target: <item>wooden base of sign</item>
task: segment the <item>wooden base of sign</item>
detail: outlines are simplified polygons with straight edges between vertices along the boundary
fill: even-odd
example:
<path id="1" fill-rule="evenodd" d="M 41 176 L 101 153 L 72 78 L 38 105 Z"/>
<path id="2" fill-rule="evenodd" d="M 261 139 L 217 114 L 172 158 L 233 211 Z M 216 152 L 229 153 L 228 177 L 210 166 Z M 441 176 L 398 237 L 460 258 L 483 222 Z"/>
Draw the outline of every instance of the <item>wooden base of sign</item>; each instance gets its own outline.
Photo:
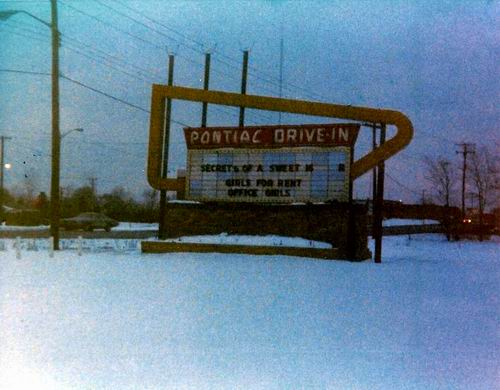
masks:
<path id="1" fill-rule="evenodd" d="M 262 255 L 281 255 L 331 260 L 335 259 L 340 260 L 337 248 L 329 249 L 310 248 L 300 247 L 263 246 L 243 245 L 206 244 L 196 243 L 187 243 L 156 241 L 141 241 L 141 248 L 143 253 L 214 253 L 237 254 Z"/>
<path id="2" fill-rule="evenodd" d="M 304 239 L 329 243 L 333 248 L 337 248 L 336 253 L 331 257 L 360 261 L 370 258 L 371 254 L 368 248 L 366 217 L 366 207 L 359 205 L 351 205 L 347 203 L 284 205 L 271 205 L 240 203 L 187 203 L 169 202 L 166 209 L 163 237 L 172 239 L 185 236 L 216 235 L 220 234 L 256 236 L 257 241 L 259 236 L 274 235 L 288 237 L 300 237 Z"/>

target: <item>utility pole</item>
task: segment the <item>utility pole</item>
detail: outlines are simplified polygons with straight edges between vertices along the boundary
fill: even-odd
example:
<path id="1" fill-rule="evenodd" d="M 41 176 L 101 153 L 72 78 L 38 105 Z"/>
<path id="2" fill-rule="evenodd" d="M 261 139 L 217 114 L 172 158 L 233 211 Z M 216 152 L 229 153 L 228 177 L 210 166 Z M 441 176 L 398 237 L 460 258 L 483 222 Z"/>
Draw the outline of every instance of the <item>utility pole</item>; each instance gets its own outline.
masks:
<path id="1" fill-rule="evenodd" d="M 211 56 L 210 52 L 206 52 L 208 53 L 205 53 L 205 61 L 204 82 L 204 90 L 208 90 L 209 88 L 210 66 L 211 60 Z M 202 112 L 201 127 L 206 127 L 207 123 L 207 117 L 208 103 L 203 101 L 202 106 Z"/>
<path id="2" fill-rule="evenodd" d="M 162 178 L 167 178 L 168 174 L 169 141 L 171 114 L 171 99 L 167 97 L 165 111 L 165 117 L 163 137 L 163 159 L 161 175 Z M 166 212 L 167 194 L 167 190 L 160 190 L 159 220 L 158 237 L 160 239 L 166 239 L 165 230 L 165 222 Z M 173 85 L 173 81 L 175 57 L 173 54 L 169 54 L 168 75 L 168 84 L 169 86 Z"/>
<path id="3" fill-rule="evenodd" d="M 467 160 L 467 154 L 475 154 L 475 144 L 471 143 L 465 143 L 455 144 L 462 149 L 455 152 L 458 154 L 463 154 L 462 183 L 462 219 L 466 218 L 465 217 L 465 190 L 466 182 Z"/>
<path id="4" fill-rule="evenodd" d="M 60 40 L 58 28 L 57 0 L 51 0 L 51 20 L 52 50 L 52 142 L 51 177 L 50 219 L 50 233 L 53 238 L 55 250 L 59 250 L 59 234 L 60 212 L 60 196 L 59 192 L 60 180 L 60 123 L 59 112 L 60 108 L 59 101 L 59 50 Z"/>
<path id="5" fill-rule="evenodd" d="M 241 94 L 246 94 L 247 80 L 248 68 L 248 64 L 249 52 L 250 51 L 247 50 L 243 51 L 243 62 L 242 73 L 241 90 Z M 240 107 L 239 122 L 239 126 L 243 128 L 244 124 L 245 109 L 244 107 Z"/>
<path id="6" fill-rule="evenodd" d="M 52 236 L 55 250 L 59 250 L 59 231 L 60 209 L 59 187 L 60 181 L 60 129 L 59 112 L 60 108 L 59 101 L 59 50 L 60 40 L 58 28 L 57 0 L 50 0 L 51 6 L 51 24 L 45 21 L 28 12 L 20 10 L 14 10 L 0 11 L 0 20 L 5 20 L 18 13 L 23 13 L 31 17 L 51 29 L 52 63 L 51 68 L 51 100 L 52 122 L 51 152 L 52 156 L 51 163 L 51 176 L 50 223 L 50 235 Z"/>
<path id="7" fill-rule="evenodd" d="M 1 219 L 3 216 L 4 194 L 4 173 L 5 157 L 4 159 L 5 153 L 5 141 L 11 139 L 11 137 L 3 136 L 4 135 L 0 136 L 0 154 L 1 152 L 0 159 L 0 213 L 0 222 L 1 224 Z"/>

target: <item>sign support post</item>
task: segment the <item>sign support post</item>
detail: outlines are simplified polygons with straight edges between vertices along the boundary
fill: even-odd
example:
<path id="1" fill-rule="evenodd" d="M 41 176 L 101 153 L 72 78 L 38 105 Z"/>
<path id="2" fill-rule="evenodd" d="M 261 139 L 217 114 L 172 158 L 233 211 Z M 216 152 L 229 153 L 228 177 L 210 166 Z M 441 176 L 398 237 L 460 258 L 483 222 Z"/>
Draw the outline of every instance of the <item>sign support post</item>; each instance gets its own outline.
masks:
<path id="1" fill-rule="evenodd" d="M 209 88 L 210 67 L 211 61 L 211 54 L 212 53 L 208 52 L 205 55 L 205 60 L 204 81 L 204 90 L 208 90 Z M 203 101 L 202 106 L 202 110 L 201 127 L 206 127 L 207 123 L 207 117 L 208 103 Z"/>
<path id="2" fill-rule="evenodd" d="M 375 201 L 377 194 L 377 167 L 375 166 L 372 171 L 372 217 L 375 206 Z M 377 126 L 373 122 L 372 127 L 372 151 L 376 150 L 377 145 L 376 138 L 376 134 Z M 373 230 L 371 234 L 373 238 Z"/>
<path id="3" fill-rule="evenodd" d="M 244 95 L 246 94 L 247 85 L 248 63 L 249 56 L 249 52 L 250 51 L 246 50 L 243 53 L 243 64 L 242 71 L 241 90 L 241 94 Z M 241 105 L 240 109 L 239 118 L 239 126 L 242 127 L 244 126 L 245 111 L 245 107 Z"/>
<path id="4" fill-rule="evenodd" d="M 378 163 L 377 194 L 373 216 L 373 226 L 375 242 L 375 250 L 374 259 L 375 263 L 381 263 L 382 245 L 382 229 L 384 194 L 384 185 L 385 167 L 385 163 L 383 159 Z M 382 124 L 381 128 L 380 139 L 380 147 L 385 143 L 386 133 L 386 125 Z"/>
<path id="5" fill-rule="evenodd" d="M 163 153 L 161 177 L 163 179 L 167 178 L 168 174 L 169 141 L 170 131 L 171 109 L 171 99 L 168 97 L 165 112 L 165 117 L 163 133 Z M 167 197 L 166 190 L 162 189 L 160 192 L 159 218 L 158 239 L 165 239 L 165 221 Z M 169 86 L 173 85 L 173 79 L 174 63 L 175 59 L 173 54 L 169 54 L 168 83 Z"/>

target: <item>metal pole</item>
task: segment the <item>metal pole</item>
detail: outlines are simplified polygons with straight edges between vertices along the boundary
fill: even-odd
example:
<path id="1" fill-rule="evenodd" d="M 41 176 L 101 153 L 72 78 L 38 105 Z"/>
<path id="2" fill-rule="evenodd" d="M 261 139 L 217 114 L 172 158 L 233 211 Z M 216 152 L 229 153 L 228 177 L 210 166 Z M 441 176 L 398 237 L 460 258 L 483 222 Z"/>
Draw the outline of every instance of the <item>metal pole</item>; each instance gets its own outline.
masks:
<path id="1" fill-rule="evenodd" d="M 205 57 L 205 62 L 204 83 L 204 90 L 208 90 L 209 88 L 210 66 L 211 58 L 211 54 L 206 52 Z M 204 102 L 203 103 L 202 108 L 202 112 L 201 127 L 206 127 L 207 121 L 207 115 L 208 103 Z"/>
<path id="2" fill-rule="evenodd" d="M 163 139 L 163 160 L 161 176 L 163 178 L 167 178 L 168 174 L 169 140 L 170 131 L 171 109 L 171 99 L 167 99 L 166 103 L 164 128 Z M 166 239 L 165 225 L 167 194 L 166 190 L 160 190 L 159 220 L 158 239 Z M 173 85 L 173 77 L 175 58 L 171 53 L 169 56 L 168 75 L 168 84 L 169 86 Z"/>
<path id="3" fill-rule="evenodd" d="M 51 0 L 51 22 L 52 44 L 52 149 L 51 172 L 50 232 L 54 240 L 54 249 L 59 251 L 59 230 L 60 208 L 59 188 L 60 182 L 60 133 L 59 110 L 59 42 L 58 20 L 57 9 L 57 0 Z"/>
<path id="4" fill-rule="evenodd" d="M 375 201 L 377 193 L 377 167 L 374 167 L 372 171 L 372 233 L 372 237 L 374 236 L 373 233 L 373 218 L 375 207 Z M 376 149 L 377 145 L 376 138 L 376 132 L 377 128 L 375 124 L 372 124 L 372 151 Z"/>
<path id="5" fill-rule="evenodd" d="M 375 263 L 381 263 L 382 245 L 382 230 L 383 210 L 384 184 L 385 166 L 385 162 L 381 161 L 378 165 L 377 191 L 376 204 L 374 215 L 373 227 L 374 231 L 375 245 L 375 252 L 374 257 Z M 386 125 L 382 124 L 381 128 L 380 139 L 380 145 L 383 145 L 385 143 L 386 133 Z"/>
<path id="6" fill-rule="evenodd" d="M 243 53 L 243 64 L 242 73 L 241 90 L 241 94 L 246 94 L 247 80 L 248 68 L 248 64 L 249 52 L 250 51 L 246 50 Z M 244 107 L 240 107 L 239 122 L 239 126 L 243 128 L 244 124 L 245 109 Z"/>
<path id="7" fill-rule="evenodd" d="M 348 247 L 347 249 L 349 258 L 354 259 L 356 256 L 356 220 L 357 208 L 354 204 L 353 199 L 353 181 L 351 178 L 349 181 L 349 188 L 348 211 L 348 220 L 347 237 Z M 350 167 L 354 160 L 354 153 L 351 147 L 349 151 Z"/>
<path id="8" fill-rule="evenodd" d="M 280 49 L 280 53 L 279 82 L 279 96 L 281 99 L 282 95 L 283 73 L 284 50 L 283 29 L 283 21 L 281 24 L 281 28 Z M 280 110 L 279 115 L 279 124 L 281 124 L 282 118 L 282 113 Z"/>

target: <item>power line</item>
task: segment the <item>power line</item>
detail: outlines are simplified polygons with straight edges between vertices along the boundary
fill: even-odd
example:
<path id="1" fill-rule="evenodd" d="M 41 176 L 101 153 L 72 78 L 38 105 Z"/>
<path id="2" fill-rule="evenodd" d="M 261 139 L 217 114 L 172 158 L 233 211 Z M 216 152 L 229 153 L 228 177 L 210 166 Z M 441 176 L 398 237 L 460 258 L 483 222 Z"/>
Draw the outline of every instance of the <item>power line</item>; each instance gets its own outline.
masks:
<path id="1" fill-rule="evenodd" d="M 164 24 L 156 20 L 133 8 L 126 5 L 119 1 L 114 0 L 114 2 L 139 15 L 156 24 L 181 37 L 194 43 L 202 48 L 204 47 L 203 43 L 191 38 Z M 250 75 L 262 81 L 277 87 L 282 87 L 281 80 L 272 75 L 257 68 L 249 65 L 249 75 Z M 289 85 L 289 87 L 284 87 L 290 91 L 292 88 L 304 92 L 315 99 L 319 97 L 324 100 L 329 100 L 324 97 L 316 93 L 314 93 L 300 86 L 295 85 L 291 83 L 285 83 Z M 228 60 L 237 64 L 238 65 L 233 65 L 219 59 L 215 58 L 215 60 L 235 69 L 239 70 L 239 61 L 219 51 L 220 56 Z M 124 16 L 129 18 L 154 31 L 158 32 L 158 31 L 128 16 Z M 263 77 L 254 73 L 250 70 L 253 70 L 262 74 L 267 76 Z M 195 51 L 200 52 L 200 49 L 194 49 L 191 47 L 184 44 L 183 45 Z M 123 14 L 108 6 L 106 7 L 113 10 L 119 14 L 123 15 Z M 96 2 L 102 4 L 99 0 L 93 0 Z"/>
<path id="2" fill-rule="evenodd" d="M 158 73 L 152 70 L 143 68 L 130 62 L 119 56 L 111 54 L 105 51 L 88 44 L 77 39 L 65 33 L 61 34 L 65 42 L 68 42 L 74 46 L 82 48 L 83 47 L 92 51 L 102 58 L 102 56 L 109 57 L 109 59 L 104 59 L 111 62 L 115 62 L 122 63 L 130 67 L 147 75 L 154 73 Z"/>
<path id="3" fill-rule="evenodd" d="M 137 80 L 142 82 L 151 83 L 152 81 L 144 78 L 135 74 L 134 74 L 110 64 L 101 61 L 92 56 L 85 53 L 80 50 L 69 47 L 65 47 L 63 46 L 64 49 L 71 51 L 92 61 L 102 65 L 119 72 Z"/>
<path id="4" fill-rule="evenodd" d="M 87 13 L 71 5 L 61 2 L 64 5 L 73 10 L 77 12 L 109 27 L 121 33 L 131 36 L 136 39 L 140 40 L 151 45 L 156 49 L 162 49 L 160 46 L 148 40 L 142 38 L 136 35 L 128 33 L 127 31 L 120 29 L 112 25 L 101 19 Z M 177 55 L 186 61 L 201 67 L 203 64 L 182 55 Z M 227 73 L 220 71 L 216 69 L 212 69 L 212 71 L 226 77 L 228 77 L 239 81 L 239 79 L 235 76 L 228 75 Z M 255 113 L 255 112 L 251 114 L 264 118 L 263 119 L 268 121 L 271 120 L 270 116 L 267 116 L 262 113 Z M 116 57 L 105 52 L 99 49 L 96 49 L 89 45 L 85 44 L 84 45 L 112 57 Z M 144 69 L 136 66 L 127 62 L 126 63 L 133 67 L 138 68 L 144 71 Z M 274 91 L 270 89 L 264 87 L 263 89 L 268 91 L 274 94 Z M 132 76 L 130 73 L 123 71 L 125 73 L 129 76 L 136 78 L 136 76 Z M 83 53 L 79 53 L 83 55 L 88 58 L 90 57 Z M 100 62 L 94 58 L 89 58 L 97 62 Z M 74 38 L 71 38 L 79 43 L 80 41 Z M 103 65 L 114 68 L 107 64 Z M 141 24 L 146 27 L 149 28 L 149 26 Z M 101 4 L 108 8 L 111 7 Z M 227 109 L 225 108 L 221 108 L 218 110 Z M 125 62 L 124 59 L 120 61 Z M 63 34 L 66 36 L 68 34 Z"/>
<path id="5" fill-rule="evenodd" d="M 99 93 L 114 100 L 118 101 L 124 104 L 140 110 L 147 113 L 151 112 L 148 110 L 133 104 L 92 87 L 86 85 L 80 82 L 70 78 L 66 76 L 61 75 L 61 77 L 66 79 L 71 82 L 92 90 L 97 93 Z M 8 69 L 0 69 L 0 72 L 17 73 L 24 74 L 39 75 L 50 76 L 50 73 L 41 72 L 27 71 Z M 171 121 L 185 127 L 190 127 L 187 124 L 174 120 Z M 429 136 L 438 139 L 445 139 L 432 134 L 426 134 Z M 231 113 L 233 115 L 237 115 L 228 109 L 227 113 Z M 214 108 L 220 111 L 222 109 L 214 106 Z M 403 157 L 401 158 L 407 159 L 407 157 Z"/>
<path id="6" fill-rule="evenodd" d="M 31 35 L 28 35 L 14 31 L 4 28 L 4 30 L 11 34 L 19 36 L 41 42 L 46 43 L 47 43 L 47 41 Z"/>
<path id="7" fill-rule="evenodd" d="M 114 96 L 110 94 L 97 89 L 81 82 L 71 78 L 60 73 L 60 77 L 84 88 L 88 89 L 94 92 L 102 95 L 119 102 L 123 104 L 136 109 L 142 111 L 146 113 L 150 113 L 150 111 L 144 108 L 139 106 L 132 103 L 130 103 L 120 98 Z"/>
<path id="8" fill-rule="evenodd" d="M 150 41 L 129 32 L 125 30 L 119 28 L 97 17 L 98 16 L 91 15 L 63 1 L 59 0 L 61 4 L 75 11 L 76 12 L 88 17 L 116 31 L 126 35 L 142 42 L 142 43 L 146 43 L 152 46 L 157 49 L 162 49 L 162 47 Z"/>
<path id="9" fill-rule="evenodd" d="M 142 78 L 109 64 L 104 63 L 93 57 L 88 55 L 81 51 L 70 47 L 65 47 L 65 49 L 72 51 L 82 56 L 115 70 L 127 75 L 128 76 L 139 80 L 147 83 L 151 83 L 154 81 Z M 25 74 L 40 75 L 50 76 L 50 73 L 25 71 L 5 69 L 0 69 L 0 72 L 5 72 Z M 270 120 L 270 117 L 263 114 L 254 112 L 253 114 L 261 117 L 265 120 Z M 11 32 L 11 33 L 40 41 L 44 41 L 39 39 L 19 33 Z M 231 112 L 229 108 L 217 108 L 218 112 L 224 110 L 229 113 Z M 188 127 L 188 125 L 182 123 L 172 119 L 172 122 L 179 124 L 183 126 Z M 133 105 L 136 108 L 149 113 L 149 111 L 137 106 Z M 121 102 L 130 106 L 132 104 L 125 101 L 121 101 Z M 101 92 L 106 96 L 112 98 L 111 95 Z M 78 84 L 77 80 L 68 80 Z M 79 86 L 85 87 L 81 82 Z M 92 89 L 96 92 L 99 91 L 96 89 Z M 87 87 L 91 89 L 93 87 Z"/>
<path id="10" fill-rule="evenodd" d="M 85 52 L 66 45 L 61 46 L 65 49 L 73 52 L 90 60 L 110 68 L 114 70 L 124 74 L 128 76 L 144 82 L 151 83 L 152 80 L 144 78 L 132 73 L 126 71 L 115 66 L 101 61 L 90 55 L 85 53 Z M 9 33 L 41 42 L 45 42 L 44 40 L 37 37 L 16 32 L 7 30 Z M 63 42 L 64 43 L 76 46 L 78 46 L 65 39 Z M 108 60 L 104 58 L 104 61 L 110 61 Z"/>
<path id="11" fill-rule="evenodd" d="M 93 1 L 117 14 L 140 25 L 145 28 L 150 30 L 160 35 L 176 42 L 192 51 L 203 54 L 204 53 L 203 49 L 199 49 L 181 42 L 176 38 L 175 38 L 134 18 L 98 0 Z M 291 88 L 305 92 L 310 97 L 328 100 L 318 94 L 313 93 L 302 87 L 286 83 L 291 87 L 283 87 L 291 91 Z M 276 82 L 249 71 L 249 74 L 263 82 L 270 84 L 276 87 L 279 87 L 279 81 Z M 141 15 L 156 24 L 171 31 L 175 29 L 170 28 L 148 16 L 145 15 L 136 10 L 132 9 L 137 14 Z M 239 71 L 239 66 L 231 64 L 226 61 L 221 60 L 214 57 L 214 60 Z M 200 46 L 203 48 L 203 44 L 190 38 L 184 38 L 197 43 L 195 45 Z M 224 58 L 228 58 L 230 61 L 237 62 L 237 61 L 223 54 L 221 54 Z M 176 31 L 178 35 L 185 37 L 183 34 Z M 124 7 L 131 9 L 130 7 L 126 6 Z M 115 3 L 122 4 L 117 1 Z M 253 69 L 255 68 L 251 67 L 249 68 Z"/>
<path id="12" fill-rule="evenodd" d="M 108 93 L 99 90 L 95 88 L 61 74 L 60 77 L 73 83 L 102 95 L 126 105 L 144 112 L 150 114 L 150 111 L 144 108 L 116 97 Z M 179 121 L 171 119 L 173 120 L 171 121 L 185 127 L 189 127 L 189 125 Z"/>
<path id="13" fill-rule="evenodd" d="M 64 75 L 60 73 L 60 78 L 64 79 L 79 86 L 90 90 L 94 92 L 107 97 L 113 100 L 146 113 L 150 114 L 150 111 L 144 108 L 117 97 L 93 87 L 90 86 L 84 83 Z M 0 69 L 0 72 L 4 72 L 26 74 L 39 75 L 50 76 L 50 73 L 36 72 L 18 70 L 6 69 Z M 173 122 L 180 125 L 185 127 L 189 127 L 189 125 L 179 121 L 172 119 L 172 123 Z"/>
<path id="14" fill-rule="evenodd" d="M 142 68 L 131 63 L 120 57 L 106 52 L 98 48 L 96 48 L 65 33 L 60 33 L 64 48 L 103 65 L 123 73 L 131 77 L 144 81 L 151 82 L 151 80 L 125 71 L 109 64 L 110 63 L 115 63 L 122 67 L 128 67 L 133 68 L 136 73 L 138 71 L 148 76 L 154 71 Z M 14 25 L 13 27 L 31 35 L 22 34 L 18 32 L 14 32 L 7 30 L 11 33 L 38 41 L 44 41 L 39 38 L 40 36 L 50 39 L 50 35 L 41 33 L 32 29 L 18 26 L 19 22 L 17 21 L 11 21 Z M 97 59 L 92 55 L 96 55 L 103 60 L 107 62 L 106 63 Z M 81 47 L 92 50 L 90 53 Z M 22 24 L 23 26 L 27 24 Z"/>
<path id="15" fill-rule="evenodd" d="M 405 190 L 413 194 L 419 195 L 420 197 L 421 193 L 419 191 L 412 189 L 405 185 L 400 182 L 386 172 L 385 171 L 386 176 L 390 179 L 396 184 Z"/>
<path id="16" fill-rule="evenodd" d="M 123 17 L 140 25 L 145 28 L 150 30 L 164 37 L 177 42 L 198 53 L 203 53 L 203 50 L 199 49 L 195 49 L 191 46 L 184 44 L 180 42 L 175 38 L 173 38 L 167 34 L 152 27 L 114 8 L 107 4 L 105 4 L 98 0 L 94 0 L 94 2 L 100 5 Z"/>
<path id="17" fill-rule="evenodd" d="M 93 15 L 91 15 L 71 5 L 64 2 L 60 1 L 62 4 L 71 9 L 108 27 L 116 31 L 134 38 L 135 39 L 148 44 L 154 48 L 163 50 L 163 47 L 151 41 L 130 33 L 127 31 L 119 28 Z M 177 56 L 184 59 L 186 61 L 194 64 L 199 66 L 203 66 L 203 64 L 199 62 L 178 54 Z M 212 69 L 214 72 L 233 79 L 237 79 L 236 77 L 223 72 L 216 69 Z M 274 93 L 274 90 L 263 88 L 269 92 Z M 239 70 L 236 66 L 230 65 L 231 67 Z M 192 49 L 199 53 L 204 53 L 198 50 Z M 148 28 L 150 28 L 148 25 L 140 24 Z M 136 46 L 133 47 L 137 48 Z"/>
<path id="18" fill-rule="evenodd" d="M 35 29 L 39 25 L 35 25 L 24 22 L 17 20 L 12 19 L 8 19 L 8 20 L 4 22 L 6 26 L 13 27 L 20 30 L 33 34 L 38 37 L 39 36 L 45 37 L 46 38 L 50 38 L 50 34 L 46 33 L 46 29 L 40 30 Z"/>
<path id="19" fill-rule="evenodd" d="M 139 24 L 144 27 L 149 29 L 170 39 L 175 39 L 170 36 L 162 33 L 162 32 L 147 25 L 105 4 L 95 1 L 103 6 L 118 14 Z M 124 34 L 131 35 L 131 34 L 124 30 L 117 28 L 101 19 L 96 17 L 76 8 L 73 6 L 63 2 L 61 3 L 77 12 L 95 20 Z M 154 43 L 132 34 L 133 37 L 151 45 L 156 49 L 161 48 Z M 187 57 L 179 55 L 179 57 L 198 66 L 204 65 Z M 237 79 L 236 77 L 213 68 L 214 72 L 233 79 Z M 215 60 L 223 63 L 235 69 L 239 70 L 240 69 L 236 66 L 225 62 L 215 58 Z M 271 120 L 269 116 L 266 116 L 261 113 L 254 113 L 255 115 L 263 117 L 267 120 Z M 201 49 L 197 49 L 187 46 L 190 49 L 198 53 L 202 53 Z M 265 87 L 260 88 L 266 90 L 273 95 L 275 91 Z M 159 23 L 150 18 L 144 16 L 154 22 Z M 168 28 L 168 27 L 160 23 L 161 26 Z M 179 44 L 186 46 L 186 45 L 179 42 Z M 276 83 L 270 83 L 276 86 Z M 184 36 L 183 34 L 179 33 L 179 35 Z M 203 46 L 200 42 L 198 45 Z M 231 57 L 225 56 L 223 56 L 229 58 Z"/>
<path id="20" fill-rule="evenodd" d="M 17 70 L 0 68 L 0 72 L 9 73 L 27 74 L 34 75 L 38 75 L 49 76 L 52 74 L 45 72 L 39 72 L 31 71 Z"/>

